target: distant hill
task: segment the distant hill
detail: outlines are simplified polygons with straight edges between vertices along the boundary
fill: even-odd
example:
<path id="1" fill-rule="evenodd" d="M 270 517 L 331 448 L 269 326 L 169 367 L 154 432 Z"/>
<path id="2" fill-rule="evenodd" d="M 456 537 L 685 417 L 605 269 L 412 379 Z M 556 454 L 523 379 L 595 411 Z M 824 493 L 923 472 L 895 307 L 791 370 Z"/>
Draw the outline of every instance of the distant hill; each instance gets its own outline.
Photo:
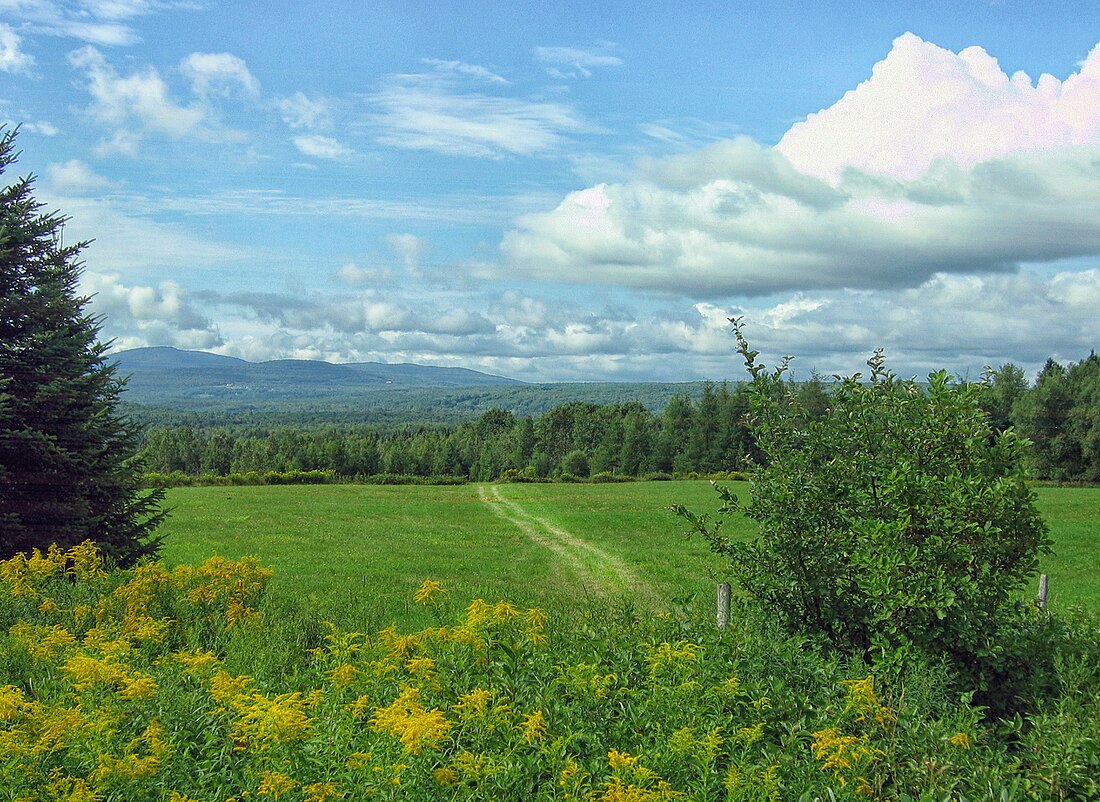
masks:
<path id="1" fill-rule="evenodd" d="M 236 403 L 248 400 L 267 401 L 277 398 L 314 398 L 318 396 L 366 394 L 381 388 L 441 388 L 521 385 L 520 381 L 466 369 L 404 364 L 365 363 L 342 364 L 305 360 L 279 360 L 255 363 L 232 357 L 165 347 L 151 347 L 120 351 L 110 356 L 119 365 L 119 376 L 129 377 L 127 400 L 136 403 L 173 406 L 220 400 Z"/>
<path id="2" fill-rule="evenodd" d="M 518 416 L 536 416 L 558 405 L 575 401 L 608 404 L 636 401 L 656 412 L 674 395 L 700 396 L 703 383 L 573 383 L 529 384 L 517 380 L 467 369 L 407 364 L 361 363 L 341 364 L 304 360 L 279 360 L 256 363 L 215 354 L 164 347 L 150 347 L 112 353 L 120 377 L 129 377 L 122 405 L 136 421 L 155 426 L 291 425 L 341 423 L 365 423 L 387 425 L 451 423 L 475 418 L 491 409 L 508 409 Z"/>

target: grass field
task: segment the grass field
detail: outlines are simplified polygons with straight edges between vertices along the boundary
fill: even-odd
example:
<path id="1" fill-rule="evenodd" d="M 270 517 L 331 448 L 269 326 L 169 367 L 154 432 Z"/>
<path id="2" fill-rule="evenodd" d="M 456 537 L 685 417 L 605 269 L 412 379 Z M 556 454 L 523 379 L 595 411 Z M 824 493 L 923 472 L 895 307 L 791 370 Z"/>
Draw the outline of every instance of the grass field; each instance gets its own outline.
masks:
<path id="1" fill-rule="evenodd" d="M 412 590 L 428 577 L 444 582 L 455 605 L 464 605 L 476 596 L 566 611 L 580 601 L 613 600 L 655 611 L 672 608 L 694 594 L 699 609 L 710 613 L 714 585 L 726 568 L 699 539 L 684 539 L 682 523 L 664 507 L 680 502 L 697 511 L 713 511 L 717 501 L 707 481 L 611 484 L 518 484 L 435 487 L 351 485 L 177 488 L 169 492 L 168 504 L 175 509 L 161 530 L 165 537 L 163 556 L 170 563 L 196 563 L 215 553 L 234 558 L 254 554 L 276 571 L 271 592 L 308 599 L 322 614 L 343 626 L 372 628 L 394 622 L 422 626 L 425 612 L 410 602 Z M 1044 560 L 1041 569 L 1051 576 L 1051 603 L 1058 606 L 1077 604 L 1100 612 L 1100 488 L 1038 488 L 1039 505 L 1051 529 L 1057 554 Z M 751 521 L 731 523 L 735 531 L 751 532 Z"/>

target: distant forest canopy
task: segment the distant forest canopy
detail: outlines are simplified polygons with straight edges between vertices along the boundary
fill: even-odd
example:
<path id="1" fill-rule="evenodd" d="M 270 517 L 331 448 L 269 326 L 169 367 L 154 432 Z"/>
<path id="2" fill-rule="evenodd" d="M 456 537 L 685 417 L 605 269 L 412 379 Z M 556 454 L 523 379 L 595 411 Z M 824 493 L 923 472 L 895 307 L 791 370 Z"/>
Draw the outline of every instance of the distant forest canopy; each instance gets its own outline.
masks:
<path id="1" fill-rule="evenodd" d="M 488 410 L 471 422 L 381 427 L 375 425 L 160 427 L 147 429 L 142 454 L 149 470 L 161 474 L 181 473 L 189 476 L 326 471 L 339 478 L 397 475 L 420 477 L 457 477 L 473 481 L 532 478 L 684 476 L 746 469 L 759 456 L 744 420 L 748 407 L 747 389 L 742 385 L 704 383 L 698 397 L 674 394 L 659 412 L 636 401 L 605 404 L 577 401 L 560 404 L 534 417 L 499 409 Z M 994 431 L 1012 428 L 1032 441 L 1032 473 L 1035 478 L 1075 482 L 1100 482 L 1100 358 L 1094 353 L 1080 362 L 1064 365 L 1050 359 L 1031 386 L 1022 370 L 1011 362 L 992 372 L 985 383 L 982 402 Z M 790 385 L 794 402 L 822 412 L 829 406 L 829 384 L 816 376 Z"/>

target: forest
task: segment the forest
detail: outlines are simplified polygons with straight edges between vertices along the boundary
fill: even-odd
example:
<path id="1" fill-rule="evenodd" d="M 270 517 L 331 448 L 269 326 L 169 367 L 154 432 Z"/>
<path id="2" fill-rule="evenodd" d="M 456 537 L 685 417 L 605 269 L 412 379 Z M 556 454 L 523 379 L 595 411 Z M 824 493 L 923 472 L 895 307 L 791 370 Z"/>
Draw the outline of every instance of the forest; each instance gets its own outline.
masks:
<path id="1" fill-rule="evenodd" d="M 637 401 L 605 404 L 574 402 L 560 404 L 536 416 L 521 416 L 506 409 L 493 409 L 470 421 L 450 424 L 428 423 L 395 427 L 373 424 L 192 426 L 148 427 L 140 454 L 154 479 L 170 484 L 229 478 L 241 482 L 265 481 L 446 479 L 475 481 L 560 479 L 601 481 L 619 478 L 666 478 L 744 470 L 761 460 L 744 419 L 748 409 L 746 384 L 707 383 L 699 397 L 675 395 L 656 413 Z M 995 432 L 1011 428 L 1031 441 L 1030 467 L 1033 478 L 1062 482 L 1100 482 L 1100 356 L 1094 354 L 1070 365 L 1050 359 L 1030 385 L 1023 370 L 1011 362 L 988 372 L 981 382 L 983 405 Z M 796 384 L 795 400 L 813 413 L 829 408 L 831 383 L 816 375 Z"/>

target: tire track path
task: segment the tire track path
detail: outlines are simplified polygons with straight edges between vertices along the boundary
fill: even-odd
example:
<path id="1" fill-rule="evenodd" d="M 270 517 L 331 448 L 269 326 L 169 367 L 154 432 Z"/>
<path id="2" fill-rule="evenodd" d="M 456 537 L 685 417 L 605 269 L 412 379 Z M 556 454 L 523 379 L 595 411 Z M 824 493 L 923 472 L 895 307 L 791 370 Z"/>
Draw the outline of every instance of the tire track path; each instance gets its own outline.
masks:
<path id="1" fill-rule="evenodd" d="M 600 595 L 620 595 L 646 592 L 637 574 L 624 560 L 573 534 L 550 521 L 530 513 L 521 504 L 502 495 L 497 485 L 478 487 L 479 499 L 488 505 L 492 511 L 512 524 L 534 543 L 553 552 L 562 567 L 575 574 L 580 583 L 589 590 Z"/>

